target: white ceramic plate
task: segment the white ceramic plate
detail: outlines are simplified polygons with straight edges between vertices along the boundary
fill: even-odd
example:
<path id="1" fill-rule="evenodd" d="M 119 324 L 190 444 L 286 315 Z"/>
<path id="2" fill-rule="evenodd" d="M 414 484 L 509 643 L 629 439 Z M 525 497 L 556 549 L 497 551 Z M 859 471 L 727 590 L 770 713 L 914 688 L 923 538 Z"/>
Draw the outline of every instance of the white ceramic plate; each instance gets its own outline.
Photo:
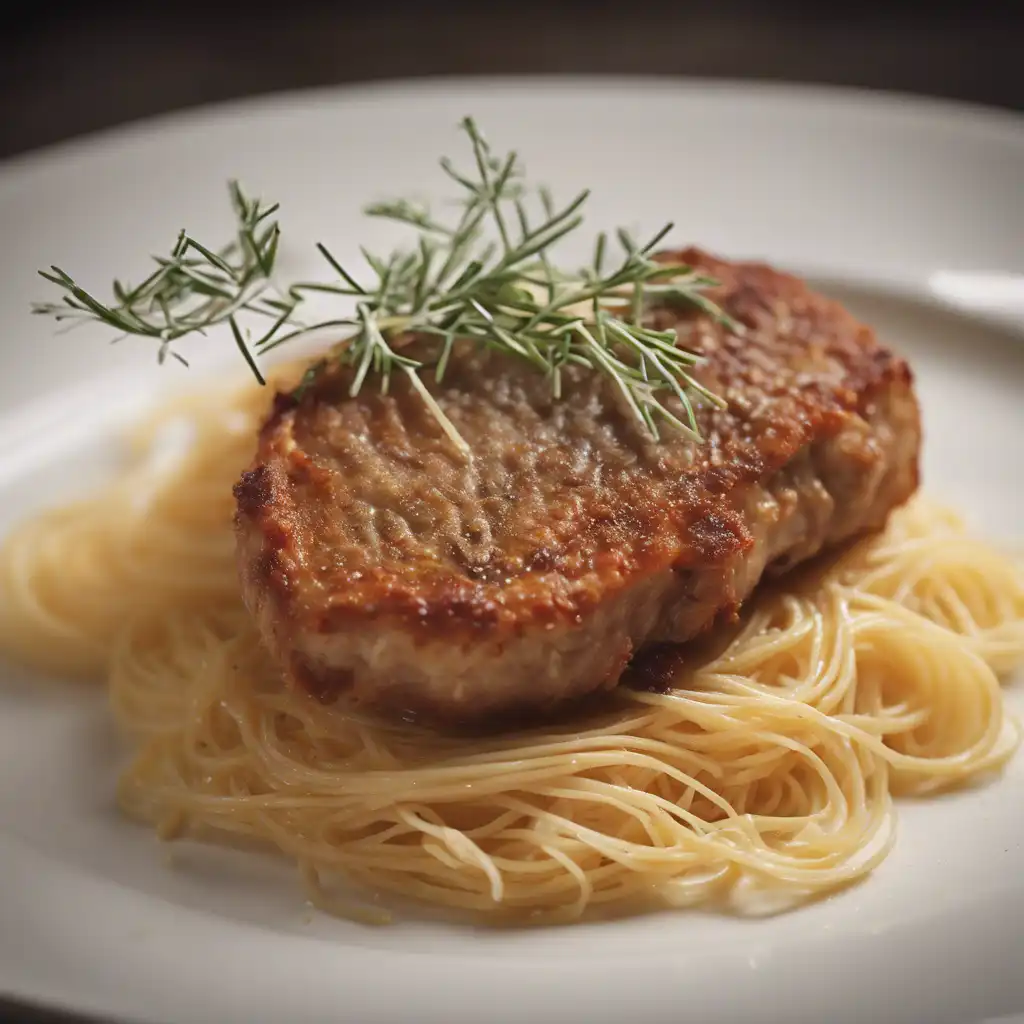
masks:
<path id="1" fill-rule="evenodd" d="M 107 348 L 103 331 L 58 337 L 26 308 L 43 290 L 34 270 L 56 260 L 99 288 L 166 246 L 183 224 L 212 236 L 227 226 L 222 181 L 234 175 L 283 204 L 289 262 L 303 264 L 313 241 L 323 237 L 345 258 L 384 229 L 357 216 L 366 198 L 439 188 L 436 157 L 461 145 L 453 126 L 473 112 L 496 142 L 518 146 L 531 168 L 563 194 L 584 184 L 593 187 L 591 223 L 653 229 L 672 216 L 677 236 L 732 256 L 762 256 L 815 277 L 912 356 L 926 409 L 926 485 L 958 503 L 985 529 L 1019 539 L 1024 417 L 1024 122 L 1005 114 L 881 95 L 699 83 L 519 80 L 406 85 L 296 95 L 172 117 L 30 155 L 0 168 L 0 525 L 99 477 L 109 430 L 162 386 L 196 379 L 177 369 L 156 370 L 145 344 Z M 97 693 L 35 681 L 5 669 L 0 679 L 0 991 L 50 1003 L 149 1021 L 447 1021 L 811 1021 L 966 1022 L 1024 1012 L 1024 756 L 998 782 L 977 791 L 901 807 L 898 848 L 868 883 L 788 916 L 751 922 L 683 912 L 541 932 L 490 933 L 414 919 L 380 931 L 308 914 L 291 871 L 271 860 L 183 845 L 170 863 L 155 838 L 117 816 L 111 792 L 121 752 Z M 208 348 L 230 360 L 230 346 L 215 338 Z M 192 348 L 203 366 L 219 358 Z"/>

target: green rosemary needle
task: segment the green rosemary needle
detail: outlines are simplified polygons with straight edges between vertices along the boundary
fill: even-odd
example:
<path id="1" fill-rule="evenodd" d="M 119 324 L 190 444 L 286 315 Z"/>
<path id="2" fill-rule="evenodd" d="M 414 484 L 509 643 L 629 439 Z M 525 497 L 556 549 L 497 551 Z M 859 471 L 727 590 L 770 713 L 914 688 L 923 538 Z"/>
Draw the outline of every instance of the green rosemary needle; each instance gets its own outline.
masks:
<path id="1" fill-rule="evenodd" d="M 200 333 L 227 321 L 235 342 L 260 384 L 265 382 L 236 318 L 242 312 L 257 313 L 274 321 L 269 334 L 276 334 L 291 317 L 298 300 L 293 297 L 282 299 L 268 294 L 280 238 L 279 224 L 271 219 L 278 209 L 277 205 L 264 206 L 259 200 L 250 200 L 236 181 L 229 184 L 230 197 L 237 224 L 235 241 L 215 252 L 181 230 L 169 257 L 155 257 L 156 269 L 138 285 L 131 288 L 115 280 L 113 284 L 114 305 L 102 303 L 56 265 L 39 274 L 66 292 L 60 303 L 35 303 L 31 312 L 51 316 L 58 321 L 99 321 L 120 332 L 114 342 L 129 336 L 150 337 L 158 342 L 157 357 L 162 364 L 169 355 L 187 366 L 186 360 L 172 348 L 175 341 L 189 334 Z"/>
<path id="2" fill-rule="evenodd" d="M 353 367 L 350 394 L 355 398 L 370 379 L 385 393 L 395 372 L 404 375 L 460 452 L 470 451 L 419 376 L 426 364 L 404 355 L 395 341 L 412 333 L 437 339 L 436 356 L 429 363 L 438 382 L 443 381 L 455 341 L 477 342 L 524 361 L 549 378 L 554 398 L 562 397 L 564 368 L 579 365 L 609 377 L 638 421 L 657 440 L 661 423 L 699 440 L 694 401 L 723 404 L 691 374 L 700 357 L 681 346 L 675 331 L 656 331 L 642 323 L 649 302 L 688 304 L 738 329 L 703 293 L 716 282 L 690 267 L 657 262 L 652 255 L 673 226 L 669 224 L 641 245 L 623 230 L 615 234 L 622 253 L 611 261 L 607 236 L 598 234 L 591 264 L 573 273 L 554 266 L 551 247 L 582 225 L 586 190 L 559 209 L 545 189 L 528 189 L 515 152 L 497 158 L 470 117 L 461 123 L 472 147 L 473 169 L 463 173 L 444 157 L 440 167 L 460 189 L 459 214 L 449 225 L 434 217 L 429 209 L 405 199 L 371 204 L 364 212 L 412 227 L 416 243 L 385 258 L 362 249 L 372 279 L 363 284 L 321 243 L 316 247 L 334 275 L 334 280 L 296 283 L 283 290 L 272 280 L 281 230 L 273 217 L 279 207 L 249 199 L 235 181 L 229 186 L 237 226 L 232 244 L 213 250 L 181 231 L 169 257 L 155 258 L 156 269 L 135 288 L 113 282 L 114 303 L 104 304 L 56 266 L 40 274 L 65 292 L 61 302 L 36 304 L 32 311 L 62 320 L 95 320 L 128 335 L 153 338 L 161 363 L 169 355 L 184 363 L 173 342 L 227 322 L 236 345 L 261 384 L 257 358 L 301 335 L 327 328 L 344 328 L 350 336 L 310 369 L 299 389 L 308 385 L 331 358 Z M 355 304 L 355 314 L 307 324 L 298 317 L 308 293 L 330 294 Z M 242 314 L 262 317 L 270 323 L 254 336 L 239 323 Z M 528 201 L 539 198 L 540 217 L 531 218 Z M 665 403 L 670 395 L 678 399 L 681 417 Z"/>

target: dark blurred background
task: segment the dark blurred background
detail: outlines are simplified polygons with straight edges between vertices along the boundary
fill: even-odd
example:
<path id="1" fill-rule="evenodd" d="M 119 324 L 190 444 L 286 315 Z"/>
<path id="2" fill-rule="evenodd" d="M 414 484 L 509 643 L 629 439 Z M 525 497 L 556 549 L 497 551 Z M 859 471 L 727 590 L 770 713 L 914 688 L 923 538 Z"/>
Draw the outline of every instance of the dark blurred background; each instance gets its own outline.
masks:
<path id="1" fill-rule="evenodd" d="M 208 0 L 198 3 L 15 0 L 0 17 L 0 158 L 70 136 L 160 112 L 245 95 L 333 83 L 455 74 L 590 73 L 733 77 L 831 83 L 920 93 L 1024 109 L 1024 4 L 863 0 L 809 3 L 790 0 L 716 0 L 712 2 L 525 0 L 504 4 L 478 0 L 361 0 L 290 0 L 276 5 Z"/>
<path id="2" fill-rule="evenodd" d="M 0 158 L 83 133 L 159 113 L 242 96 L 335 83 L 462 74 L 582 73 L 699 76 L 821 83 L 910 92 L 1024 110 L 1024 4 L 848 0 L 809 2 L 749 0 L 618 2 L 443 0 L 427 3 L 410 0 L 286 0 L 275 5 L 207 0 L 200 2 L 16 0 L 0 13 Z M 71 1019 L 5 1002 L 0 994 L 0 1021 L 38 1023 Z"/>

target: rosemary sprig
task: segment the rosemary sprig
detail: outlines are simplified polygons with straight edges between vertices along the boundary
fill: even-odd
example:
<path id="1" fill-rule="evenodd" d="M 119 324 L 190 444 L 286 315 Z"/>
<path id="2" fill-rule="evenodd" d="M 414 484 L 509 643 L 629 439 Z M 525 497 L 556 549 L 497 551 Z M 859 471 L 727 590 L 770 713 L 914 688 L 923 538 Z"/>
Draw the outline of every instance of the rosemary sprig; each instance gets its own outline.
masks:
<path id="1" fill-rule="evenodd" d="M 112 283 L 115 304 L 104 304 L 56 265 L 39 274 L 66 292 L 60 303 L 35 303 L 31 312 L 54 317 L 58 321 L 99 321 L 120 331 L 114 342 L 129 336 L 148 337 L 158 341 L 157 358 L 162 364 L 168 355 L 187 366 L 187 361 L 172 348 L 175 341 L 187 335 L 201 333 L 226 321 L 230 326 L 234 341 L 261 385 L 265 382 L 236 318 L 244 311 L 273 319 L 271 329 L 254 344 L 277 334 L 290 319 L 299 299 L 293 296 L 284 298 L 268 296 L 280 238 L 280 227 L 274 218 L 278 204 L 266 206 L 258 200 L 250 200 L 237 182 L 229 183 L 229 193 L 237 224 L 235 241 L 215 252 L 181 230 L 169 257 L 153 257 L 157 268 L 137 286 L 129 287 L 116 280 Z"/>
<path id="2" fill-rule="evenodd" d="M 168 355 L 185 362 L 172 346 L 177 339 L 228 322 L 235 343 L 261 383 L 257 358 L 305 333 L 329 327 L 350 328 L 351 336 L 311 369 L 300 389 L 332 358 L 354 368 L 349 393 L 355 398 L 372 376 L 385 393 L 395 372 L 404 375 L 456 446 L 468 455 L 468 447 L 420 378 L 426 364 L 402 353 L 403 343 L 412 334 L 437 338 L 436 355 L 429 363 L 438 382 L 443 381 L 456 342 L 484 345 L 524 361 L 549 378 L 554 398 L 563 396 L 565 368 L 579 365 L 612 379 L 631 412 L 655 440 L 663 423 L 699 440 L 694 402 L 722 403 L 692 376 L 700 357 L 681 346 L 675 331 L 656 331 L 643 324 L 648 302 L 689 304 L 739 330 L 702 292 L 716 283 L 688 266 L 659 263 L 652 255 L 673 226 L 669 224 L 641 245 L 623 230 L 615 233 L 622 255 L 610 262 L 606 235 L 597 236 L 591 265 L 572 273 L 554 266 L 551 247 L 582 225 L 586 190 L 559 209 L 546 191 L 527 189 L 516 153 L 496 157 L 471 118 L 461 123 L 471 145 L 474 169 L 465 173 L 443 158 L 441 169 L 461 189 L 460 212 L 454 223 L 443 223 L 425 207 L 404 199 L 370 205 L 365 212 L 413 228 L 417 244 L 384 257 L 362 250 L 373 278 L 364 285 L 320 242 L 317 248 L 335 276 L 329 281 L 296 283 L 283 292 L 272 281 L 280 235 L 275 206 L 248 199 L 236 182 L 229 187 L 237 223 L 235 242 L 215 252 L 182 231 L 169 258 L 156 258 L 157 269 L 134 289 L 114 282 L 114 304 L 103 304 L 56 266 L 41 276 L 66 291 L 61 303 L 36 304 L 33 311 L 63 320 L 97 319 L 122 333 L 156 339 L 161 363 Z M 296 315 L 308 293 L 330 294 L 355 303 L 355 315 L 306 324 Z M 270 325 L 254 338 L 238 322 L 243 313 L 270 319 Z M 527 204 L 531 195 L 539 197 L 541 214 L 534 224 Z M 678 413 L 665 403 L 676 398 Z"/>

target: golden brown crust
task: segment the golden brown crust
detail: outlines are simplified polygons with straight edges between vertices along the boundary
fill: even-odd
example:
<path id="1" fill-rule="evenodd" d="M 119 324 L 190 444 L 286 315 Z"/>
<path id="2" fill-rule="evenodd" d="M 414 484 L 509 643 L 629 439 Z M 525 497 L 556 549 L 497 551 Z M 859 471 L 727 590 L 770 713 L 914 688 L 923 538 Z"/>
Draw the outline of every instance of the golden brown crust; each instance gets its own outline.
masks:
<path id="1" fill-rule="evenodd" d="M 236 487 L 243 584 L 296 675 L 311 676 L 287 651 L 294 630 L 327 636 L 344 631 L 398 629 L 425 643 L 474 644 L 484 636 L 495 648 L 535 631 L 571 629 L 643 580 L 665 573 L 725 571 L 755 544 L 748 493 L 783 471 L 798 456 L 842 436 L 841 476 L 853 486 L 880 461 L 869 424 L 884 404 L 902 399 L 914 406 L 907 424 L 918 426 L 909 368 L 838 304 L 813 293 L 800 280 L 757 263 L 727 263 L 694 249 L 671 255 L 704 269 L 722 283 L 711 296 L 747 329 L 738 337 L 692 311 L 657 310 L 651 316 L 659 326 L 672 325 L 706 357 L 699 378 L 729 403 L 725 411 L 702 406 L 697 417 L 705 442 L 697 446 L 676 436 L 652 444 L 623 411 L 613 387 L 585 369 L 569 373 L 561 402 L 552 403 L 547 382 L 532 369 L 473 345 L 457 346 L 442 387 L 426 371 L 422 378 L 475 454 L 464 463 L 405 380 L 394 378 L 387 397 L 367 385 L 356 399 L 348 398 L 349 370 L 333 366 L 297 402 L 281 395 L 259 435 L 256 459 Z M 917 485 L 916 435 L 911 460 L 886 502 L 902 502 Z M 724 588 L 717 605 L 727 612 L 746 596 Z M 310 688 L 331 690 L 322 680 Z"/>

